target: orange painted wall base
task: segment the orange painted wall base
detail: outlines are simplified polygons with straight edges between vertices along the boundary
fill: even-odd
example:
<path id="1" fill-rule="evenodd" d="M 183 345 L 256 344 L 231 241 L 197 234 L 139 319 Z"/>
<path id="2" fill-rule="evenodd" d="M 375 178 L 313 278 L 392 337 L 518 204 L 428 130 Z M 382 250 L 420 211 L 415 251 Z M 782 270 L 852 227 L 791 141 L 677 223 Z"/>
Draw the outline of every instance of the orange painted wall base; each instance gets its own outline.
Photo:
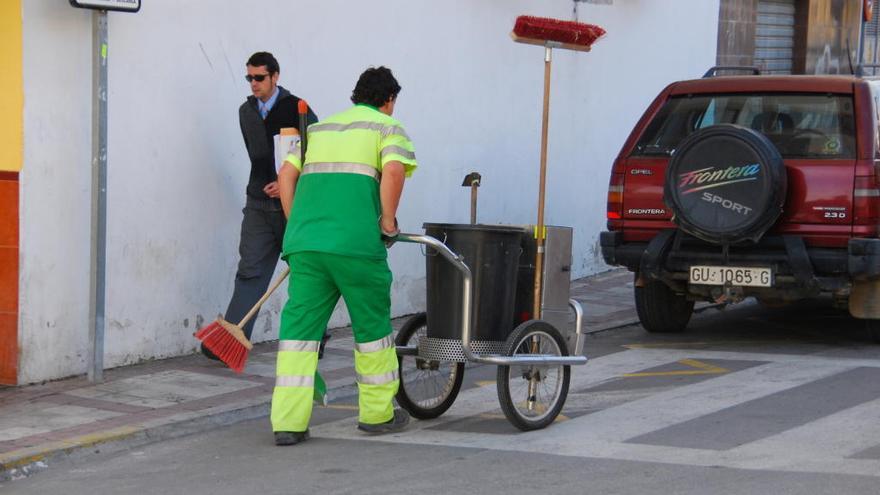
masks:
<path id="1" fill-rule="evenodd" d="M 18 312 L 19 244 L 19 183 L 18 172 L 0 172 L 0 384 L 17 385 L 18 345 Z"/>

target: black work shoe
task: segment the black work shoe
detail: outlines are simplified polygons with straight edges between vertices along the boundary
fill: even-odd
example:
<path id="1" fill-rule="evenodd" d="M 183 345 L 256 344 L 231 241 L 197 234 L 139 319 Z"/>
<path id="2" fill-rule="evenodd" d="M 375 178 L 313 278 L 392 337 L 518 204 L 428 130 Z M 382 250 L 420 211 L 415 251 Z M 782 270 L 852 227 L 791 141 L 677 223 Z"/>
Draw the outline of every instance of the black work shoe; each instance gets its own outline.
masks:
<path id="1" fill-rule="evenodd" d="M 403 430 L 409 422 L 409 414 L 401 409 L 395 409 L 392 419 L 384 423 L 376 424 L 368 424 L 360 422 L 358 424 L 358 429 L 367 433 L 374 434 L 382 434 L 391 433 Z"/>
<path id="2" fill-rule="evenodd" d="M 218 357 L 212 352 L 202 344 L 201 345 L 201 353 L 206 357 L 212 360 L 217 361 L 221 361 L 219 357 Z"/>
<path id="3" fill-rule="evenodd" d="M 274 433 L 274 437 L 276 446 L 286 446 L 298 444 L 308 440 L 310 436 L 308 430 L 302 432 L 279 431 Z"/>

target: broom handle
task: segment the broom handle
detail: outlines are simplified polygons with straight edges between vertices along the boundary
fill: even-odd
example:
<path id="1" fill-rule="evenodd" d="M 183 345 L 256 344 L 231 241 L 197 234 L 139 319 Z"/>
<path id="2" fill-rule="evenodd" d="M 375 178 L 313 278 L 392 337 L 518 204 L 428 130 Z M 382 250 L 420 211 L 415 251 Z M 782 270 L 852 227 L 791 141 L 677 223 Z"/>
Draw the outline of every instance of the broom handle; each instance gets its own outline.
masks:
<path id="1" fill-rule="evenodd" d="M 541 319 L 541 308 L 542 278 L 544 251 L 544 211 L 548 139 L 550 88 L 551 62 L 552 50 L 548 45 L 545 49 L 544 84 L 542 127 L 540 157 L 540 170 L 537 224 L 535 235 L 537 241 L 535 265 L 534 298 L 533 315 L 535 319 Z"/>
<path id="2" fill-rule="evenodd" d="M 289 265 L 283 272 L 272 284 L 267 291 L 257 302 L 236 326 L 243 327 L 257 313 L 259 309 L 288 276 L 290 272 Z"/>

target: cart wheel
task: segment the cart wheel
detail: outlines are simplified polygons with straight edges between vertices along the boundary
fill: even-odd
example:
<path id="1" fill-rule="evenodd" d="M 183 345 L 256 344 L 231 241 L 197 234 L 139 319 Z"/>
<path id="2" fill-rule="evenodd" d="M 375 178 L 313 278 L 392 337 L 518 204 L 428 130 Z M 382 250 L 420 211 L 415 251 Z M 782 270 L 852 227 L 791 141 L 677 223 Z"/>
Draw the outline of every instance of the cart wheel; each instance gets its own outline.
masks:
<path id="1" fill-rule="evenodd" d="M 570 378 L 570 365 L 509 365 L 500 365 L 497 370 L 497 387 L 499 400 L 502 410 L 509 421 L 520 430 L 527 431 L 544 428 L 553 422 L 561 411 L 567 396 Z M 558 356 L 568 356 L 568 351 L 565 341 L 559 331 L 548 323 L 540 320 L 530 320 L 519 325 L 505 341 L 504 356 L 514 356 L 532 354 L 544 354 Z"/>
<path id="2" fill-rule="evenodd" d="M 399 356 L 400 385 L 396 397 L 398 404 L 412 416 L 419 419 L 432 419 L 441 415 L 451 406 L 458 394 L 462 384 L 464 372 L 464 363 L 431 360 L 409 355 Z M 395 339 L 395 344 L 399 346 L 418 346 L 419 340 L 426 337 L 427 333 L 426 313 L 419 313 L 408 320 L 401 329 Z"/>

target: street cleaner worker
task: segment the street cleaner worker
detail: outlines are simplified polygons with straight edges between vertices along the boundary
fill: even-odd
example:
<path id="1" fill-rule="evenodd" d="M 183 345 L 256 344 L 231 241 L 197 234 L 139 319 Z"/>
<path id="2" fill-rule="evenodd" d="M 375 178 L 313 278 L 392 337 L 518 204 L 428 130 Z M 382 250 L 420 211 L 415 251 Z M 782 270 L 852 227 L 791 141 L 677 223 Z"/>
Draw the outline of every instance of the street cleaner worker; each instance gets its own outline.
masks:
<path id="1" fill-rule="evenodd" d="M 390 289 L 392 278 L 387 262 L 386 240 L 398 235 L 396 214 L 404 183 L 417 166 L 413 145 L 400 123 L 391 117 L 400 87 L 388 67 L 369 68 L 361 75 L 351 96 L 354 107 L 308 127 L 305 162 L 301 162 L 298 148 L 288 155 L 277 176 L 282 206 L 289 219 L 283 242 L 282 257 L 291 265 L 289 296 L 282 313 L 275 385 L 270 415 L 276 445 L 293 445 L 307 440 L 320 340 L 340 296 L 344 299 L 350 316 L 355 342 L 354 356 L 359 394 L 359 430 L 376 435 L 401 430 L 410 421 L 407 413 L 391 405 L 399 385 L 398 363 L 390 321 Z"/>

